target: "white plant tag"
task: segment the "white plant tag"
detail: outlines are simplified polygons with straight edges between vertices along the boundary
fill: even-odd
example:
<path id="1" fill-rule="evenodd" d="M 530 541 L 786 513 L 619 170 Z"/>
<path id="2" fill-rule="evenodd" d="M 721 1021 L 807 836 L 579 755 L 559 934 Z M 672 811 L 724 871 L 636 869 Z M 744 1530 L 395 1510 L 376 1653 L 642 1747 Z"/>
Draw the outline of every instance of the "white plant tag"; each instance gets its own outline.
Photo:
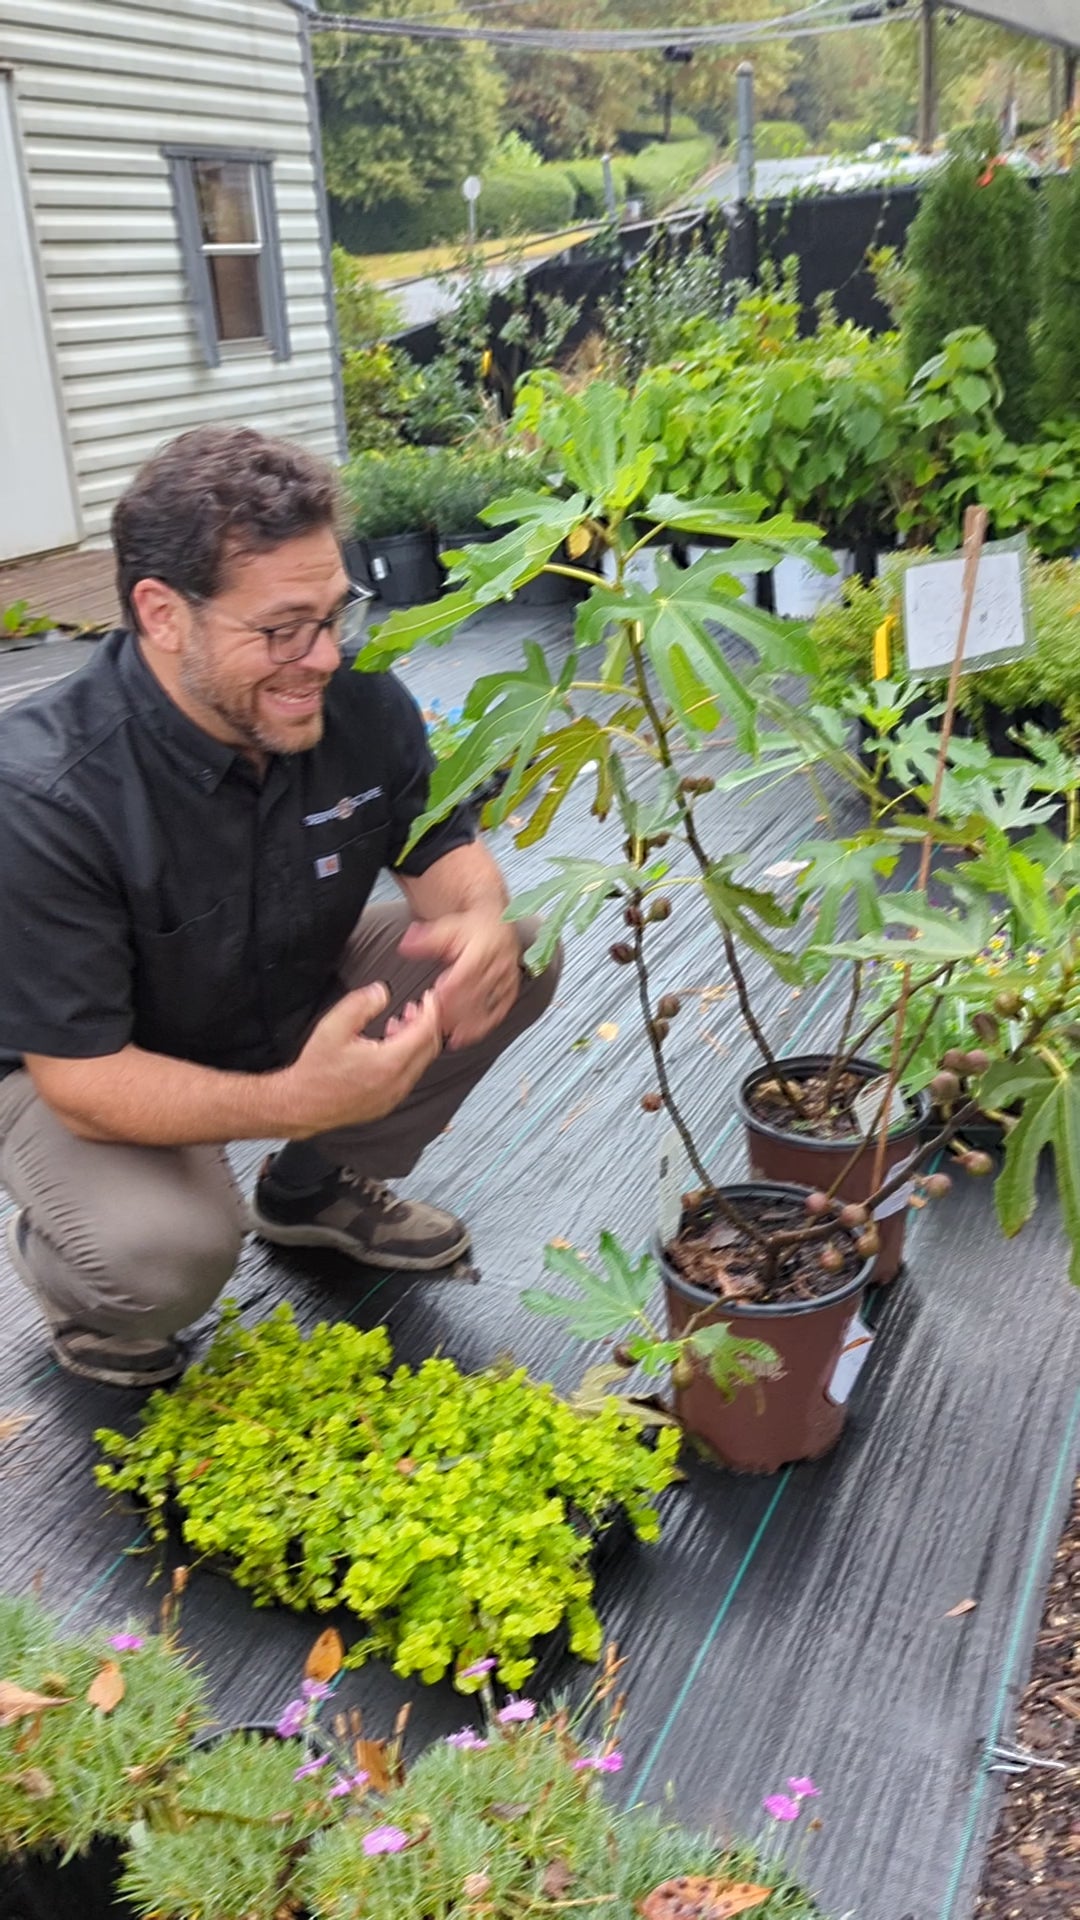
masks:
<path id="1" fill-rule="evenodd" d="M 857 1312 L 848 1326 L 845 1342 L 826 1392 L 830 1401 L 837 1405 L 845 1405 L 869 1355 L 875 1335 Z"/>
<path id="2" fill-rule="evenodd" d="M 385 560 L 380 556 L 376 555 L 371 557 L 370 566 L 370 571 L 373 578 L 381 581 L 389 576 L 389 568 Z"/>
<path id="3" fill-rule="evenodd" d="M 906 1183 L 874 1210 L 874 1218 L 879 1221 L 887 1218 L 908 1207 L 914 1192 L 914 1182 L 910 1181 Z"/>
<path id="4" fill-rule="evenodd" d="M 689 1164 L 684 1146 L 676 1129 L 672 1127 L 665 1132 L 660 1148 L 658 1190 L 658 1222 L 661 1241 L 665 1245 L 674 1238 L 678 1230 L 682 1212 L 682 1195 L 690 1185 Z"/>
<path id="5" fill-rule="evenodd" d="M 852 1110 L 860 1133 L 867 1138 L 879 1132 L 881 1110 L 888 1084 L 887 1077 L 880 1077 L 867 1085 L 853 1101 Z M 888 1126 L 889 1133 L 900 1126 L 909 1124 L 911 1116 L 902 1090 L 897 1086 L 893 1091 L 889 1109 Z"/>

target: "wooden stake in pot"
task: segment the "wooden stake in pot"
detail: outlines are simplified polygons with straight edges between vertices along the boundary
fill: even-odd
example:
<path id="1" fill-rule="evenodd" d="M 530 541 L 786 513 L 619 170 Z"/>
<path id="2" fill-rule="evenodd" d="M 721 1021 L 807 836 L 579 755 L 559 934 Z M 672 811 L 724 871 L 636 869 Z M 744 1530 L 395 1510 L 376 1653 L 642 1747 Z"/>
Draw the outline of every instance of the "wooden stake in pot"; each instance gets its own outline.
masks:
<path id="1" fill-rule="evenodd" d="M 933 846 L 933 824 L 937 817 L 948 750 L 953 729 L 959 684 L 974 604 L 979 568 L 987 530 L 987 510 L 980 505 L 967 508 L 964 526 L 964 558 L 963 597 L 959 630 L 951 668 L 928 815 L 928 823 L 922 846 L 917 886 L 920 893 L 925 894 L 929 878 Z M 911 983 L 911 963 L 904 968 L 892 1045 L 887 1086 L 882 1105 L 871 1190 L 876 1192 L 882 1182 L 893 1097 L 898 1079 Z"/>

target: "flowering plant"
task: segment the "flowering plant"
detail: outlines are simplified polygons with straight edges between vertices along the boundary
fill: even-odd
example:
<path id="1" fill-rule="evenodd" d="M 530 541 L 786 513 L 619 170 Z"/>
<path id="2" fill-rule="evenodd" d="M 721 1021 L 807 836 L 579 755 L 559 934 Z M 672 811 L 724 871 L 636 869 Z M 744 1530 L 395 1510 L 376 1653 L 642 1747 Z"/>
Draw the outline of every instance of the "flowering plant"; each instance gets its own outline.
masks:
<path id="1" fill-rule="evenodd" d="M 0 1601 L 0 1856 L 24 1849 L 55 1849 L 66 1856 L 85 1849 L 96 1835 L 122 1835 L 160 1797 L 168 1767 L 207 1718 L 203 1683 L 166 1635 L 99 1631 L 78 1638 L 60 1632 L 34 1599 L 2 1597 Z"/>

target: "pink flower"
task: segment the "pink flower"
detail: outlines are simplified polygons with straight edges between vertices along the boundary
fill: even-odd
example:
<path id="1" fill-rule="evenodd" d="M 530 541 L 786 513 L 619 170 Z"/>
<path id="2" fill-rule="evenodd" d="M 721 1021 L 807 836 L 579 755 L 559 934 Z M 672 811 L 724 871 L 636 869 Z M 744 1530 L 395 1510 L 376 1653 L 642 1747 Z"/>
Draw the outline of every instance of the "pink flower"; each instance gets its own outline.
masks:
<path id="1" fill-rule="evenodd" d="M 301 1692 L 305 1700 L 312 1702 L 319 1702 L 328 1698 L 332 1690 L 328 1684 L 310 1679 L 305 1679 L 302 1684 Z"/>
<path id="2" fill-rule="evenodd" d="M 333 1799 L 341 1798 L 366 1785 L 370 1776 L 366 1771 L 362 1771 L 349 1778 L 339 1776 L 328 1790 L 328 1798 Z"/>
<path id="3" fill-rule="evenodd" d="M 447 1737 L 446 1743 L 460 1750 L 467 1751 L 485 1751 L 489 1743 L 480 1737 L 471 1729 L 463 1729 L 458 1732 Z"/>
<path id="4" fill-rule="evenodd" d="M 591 1770 L 602 1773 L 609 1774 L 620 1772 L 623 1764 L 621 1754 L 616 1751 L 603 1755 L 580 1758 L 573 1763 L 573 1771 Z"/>
<path id="5" fill-rule="evenodd" d="M 486 1657 L 475 1662 L 458 1674 L 459 1679 L 479 1678 L 493 1671 L 498 1663 L 494 1657 Z"/>
<path id="6" fill-rule="evenodd" d="M 535 1703 L 527 1699 L 523 1699 L 509 1702 L 496 1716 L 498 1722 L 504 1725 L 530 1721 L 534 1718 L 536 1711 Z"/>
<path id="7" fill-rule="evenodd" d="M 801 1800 L 805 1798 L 820 1797 L 820 1792 L 810 1777 L 789 1777 L 787 1785 L 797 1800 Z"/>
<path id="8" fill-rule="evenodd" d="M 326 1753 L 313 1758 L 296 1769 L 293 1777 L 296 1782 L 312 1776 L 328 1763 L 330 1756 Z"/>
<path id="9" fill-rule="evenodd" d="M 800 1810 L 799 1800 L 791 1798 L 783 1794 L 775 1794 L 766 1797 L 763 1803 L 764 1810 L 775 1820 L 783 1822 L 793 1821 L 798 1818 Z"/>
<path id="10" fill-rule="evenodd" d="M 115 1650 L 121 1652 L 136 1651 L 142 1649 L 145 1644 L 144 1638 L 136 1634 L 126 1633 L 118 1633 L 110 1637 L 109 1645 Z"/>
<path id="11" fill-rule="evenodd" d="M 274 1730 L 280 1738 L 290 1738 L 300 1733 L 306 1722 L 308 1714 L 308 1706 L 306 1701 L 301 1698 L 288 1702 Z"/>
<path id="12" fill-rule="evenodd" d="M 365 1836 L 362 1844 L 365 1855 L 371 1856 L 386 1853 L 398 1853 L 408 1845 L 408 1835 L 398 1827 L 386 1825 L 374 1829 Z"/>

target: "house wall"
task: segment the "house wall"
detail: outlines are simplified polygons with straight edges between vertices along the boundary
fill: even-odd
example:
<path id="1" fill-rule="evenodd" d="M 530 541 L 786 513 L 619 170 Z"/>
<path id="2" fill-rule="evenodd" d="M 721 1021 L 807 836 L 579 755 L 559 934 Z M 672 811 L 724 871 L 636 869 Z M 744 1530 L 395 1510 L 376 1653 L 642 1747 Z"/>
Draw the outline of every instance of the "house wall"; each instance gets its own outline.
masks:
<path id="1" fill-rule="evenodd" d="M 85 542 L 102 544 L 113 504 L 140 462 L 171 435 L 204 421 L 235 421 L 296 439 L 332 456 L 341 452 L 336 399 L 336 367 L 320 233 L 320 213 L 299 11 L 286 0 L 0 0 L 0 65 L 13 71 L 18 121 Z M 225 347 L 219 368 L 205 366 L 197 344 L 163 147 L 173 143 L 271 151 L 291 342 L 291 357 L 276 363 L 265 345 Z"/>

